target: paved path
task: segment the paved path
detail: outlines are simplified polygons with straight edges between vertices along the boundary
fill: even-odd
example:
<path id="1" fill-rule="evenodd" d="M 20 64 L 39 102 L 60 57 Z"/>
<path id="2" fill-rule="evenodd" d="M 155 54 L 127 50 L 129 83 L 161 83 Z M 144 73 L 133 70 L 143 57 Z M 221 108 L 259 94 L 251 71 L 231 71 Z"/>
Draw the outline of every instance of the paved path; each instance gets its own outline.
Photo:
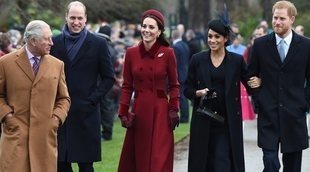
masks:
<path id="1" fill-rule="evenodd" d="M 244 132 L 245 160 L 246 172 L 261 172 L 263 168 L 262 159 L 262 154 L 261 150 L 257 146 L 257 139 L 256 120 L 252 121 L 248 121 L 244 123 Z M 174 164 L 174 172 L 187 172 L 187 168 L 188 148 L 188 138 L 185 138 L 182 143 L 176 146 L 176 152 Z M 302 172 L 310 172 L 310 149 L 306 149 L 308 150 L 303 151 L 303 157 Z"/>

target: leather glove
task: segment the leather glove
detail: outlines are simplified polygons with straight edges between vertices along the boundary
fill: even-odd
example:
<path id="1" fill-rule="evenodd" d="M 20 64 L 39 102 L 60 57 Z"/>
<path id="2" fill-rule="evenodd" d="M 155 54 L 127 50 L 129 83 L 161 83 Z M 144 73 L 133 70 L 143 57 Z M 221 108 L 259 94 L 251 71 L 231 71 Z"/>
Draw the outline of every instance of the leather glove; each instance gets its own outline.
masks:
<path id="1" fill-rule="evenodd" d="M 180 117 L 179 119 L 179 117 L 177 108 L 171 107 L 169 107 L 169 112 L 168 112 L 170 120 L 170 127 L 172 130 L 176 130 L 174 129 L 179 126 Z"/>
<path id="2" fill-rule="evenodd" d="M 135 118 L 135 114 L 131 112 L 127 112 L 129 113 L 126 115 L 119 115 L 120 120 L 121 120 L 122 127 L 127 128 L 133 127 L 132 126 Z"/>
<path id="3" fill-rule="evenodd" d="M 119 115 L 119 119 L 120 117 L 122 127 L 127 128 L 128 128 L 128 120 L 127 116 L 123 115 Z"/>

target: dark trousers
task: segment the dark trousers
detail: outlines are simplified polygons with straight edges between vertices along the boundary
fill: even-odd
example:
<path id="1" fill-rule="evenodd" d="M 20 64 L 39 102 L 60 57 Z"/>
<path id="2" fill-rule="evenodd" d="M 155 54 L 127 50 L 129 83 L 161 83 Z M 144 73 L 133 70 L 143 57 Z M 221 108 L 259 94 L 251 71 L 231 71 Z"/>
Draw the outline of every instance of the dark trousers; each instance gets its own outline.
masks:
<path id="1" fill-rule="evenodd" d="M 185 88 L 184 85 L 184 83 L 180 83 L 180 122 L 189 122 L 189 103 L 187 98 L 185 97 L 183 93 Z"/>
<path id="2" fill-rule="evenodd" d="M 102 138 L 106 140 L 110 140 L 112 139 L 113 129 L 114 120 L 116 111 L 115 109 L 117 108 L 113 98 L 110 92 L 108 92 L 108 94 L 104 97 L 101 99 L 100 106 L 101 118 L 102 134 Z"/>
<path id="3" fill-rule="evenodd" d="M 57 168 L 57 172 L 73 172 L 73 170 L 70 162 L 62 162 L 58 161 Z M 78 163 L 79 168 L 79 172 L 94 172 L 93 163 Z"/>
<path id="4" fill-rule="evenodd" d="M 301 172 L 302 152 L 303 151 L 296 151 L 298 152 L 284 153 L 283 154 L 282 158 L 283 166 L 283 172 Z M 278 157 L 278 150 L 273 150 L 263 149 L 263 159 L 264 167 L 263 172 L 279 172 L 280 166 L 279 158 Z"/>

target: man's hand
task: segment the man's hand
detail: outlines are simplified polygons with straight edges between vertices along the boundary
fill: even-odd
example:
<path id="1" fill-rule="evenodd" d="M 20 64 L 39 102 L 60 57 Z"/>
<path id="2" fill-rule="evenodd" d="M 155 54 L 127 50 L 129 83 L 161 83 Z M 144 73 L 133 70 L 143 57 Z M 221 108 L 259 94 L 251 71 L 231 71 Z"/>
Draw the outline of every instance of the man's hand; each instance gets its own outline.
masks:
<path id="1" fill-rule="evenodd" d="M 249 87 L 250 86 L 252 88 L 257 88 L 261 86 L 261 79 L 255 76 L 253 77 L 251 77 L 247 83 Z"/>
<path id="2" fill-rule="evenodd" d="M 8 118 L 14 117 L 13 116 L 13 114 L 12 113 L 8 113 L 3 119 L 4 123 L 7 119 Z"/>

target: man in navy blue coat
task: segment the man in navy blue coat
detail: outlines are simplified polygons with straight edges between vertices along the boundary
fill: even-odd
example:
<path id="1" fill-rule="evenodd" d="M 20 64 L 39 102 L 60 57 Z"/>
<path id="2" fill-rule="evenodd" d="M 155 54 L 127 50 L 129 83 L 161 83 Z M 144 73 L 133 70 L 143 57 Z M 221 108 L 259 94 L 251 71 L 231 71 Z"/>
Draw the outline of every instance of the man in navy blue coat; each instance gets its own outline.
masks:
<path id="1" fill-rule="evenodd" d="M 283 172 L 301 172 L 302 150 L 309 147 L 306 120 L 306 113 L 309 109 L 310 97 L 310 40 L 297 34 L 291 29 L 295 19 L 297 12 L 295 5 L 288 1 L 278 1 L 273 7 L 273 17 L 272 21 L 274 32 L 262 37 L 255 39 L 249 64 L 249 70 L 250 76 L 259 76 L 261 79 L 261 86 L 256 97 L 259 109 L 258 116 L 258 146 L 262 148 L 263 154 L 264 168 L 263 172 L 275 172 L 280 170 L 280 164 L 278 156 L 279 147 L 283 155 Z M 284 50 L 282 58 L 280 52 Z M 255 83 L 248 82 L 250 86 Z M 285 46 L 280 43 L 284 41 Z"/>
<path id="2" fill-rule="evenodd" d="M 65 71 L 69 94 L 71 97 L 72 102 L 66 122 L 58 129 L 58 172 L 72 172 L 71 162 L 78 162 L 80 172 L 93 172 L 93 162 L 101 161 L 101 144 L 100 121 L 100 116 L 99 101 L 110 89 L 113 85 L 114 81 L 114 72 L 106 40 L 88 32 L 85 26 L 87 18 L 86 13 L 86 7 L 79 0 L 69 3 L 66 14 L 66 23 L 61 34 L 53 38 L 54 45 L 51 50 L 51 54 L 65 62 Z M 97 85 L 99 75 L 102 81 Z"/>
<path id="3" fill-rule="evenodd" d="M 188 46 L 187 43 L 182 40 L 182 36 L 179 30 L 173 30 L 172 33 L 172 39 L 173 43 L 172 47 L 174 50 L 177 62 L 178 80 L 180 84 L 180 122 L 183 123 L 187 123 L 189 120 L 189 104 L 187 98 L 183 95 L 184 89 L 184 84 L 187 76 L 189 60 L 190 58 L 190 51 Z"/>

